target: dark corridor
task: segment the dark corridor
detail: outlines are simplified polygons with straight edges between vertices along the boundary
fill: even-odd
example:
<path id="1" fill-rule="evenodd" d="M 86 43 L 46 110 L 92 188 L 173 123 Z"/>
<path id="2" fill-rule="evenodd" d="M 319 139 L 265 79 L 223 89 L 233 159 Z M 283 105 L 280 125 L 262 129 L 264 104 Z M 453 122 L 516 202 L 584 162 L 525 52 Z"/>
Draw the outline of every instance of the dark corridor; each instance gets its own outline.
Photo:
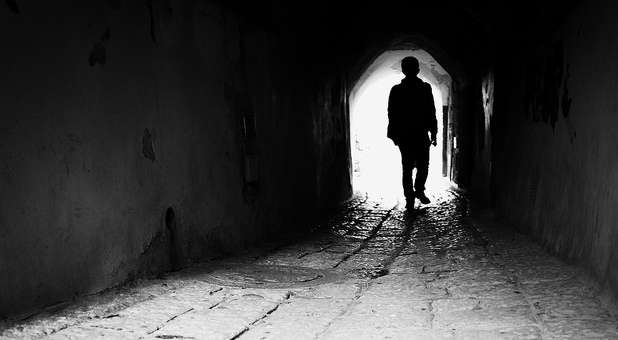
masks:
<path id="1" fill-rule="evenodd" d="M 481 338 L 596 339 L 615 338 L 618 283 L 618 173 L 618 122 L 616 90 L 618 45 L 617 4 L 609 0 L 531 1 L 443 1 L 439 3 L 391 0 L 378 4 L 340 1 L 286 2 L 279 0 L 247 3 L 239 0 L 49 1 L 0 1 L 0 105 L 0 337 L 113 338 L 285 338 L 294 330 L 311 338 L 343 338 L 361 331 L 360 337 Z M 397 149 L 387 138 L 384 93 L 401 78 L 400 58 L 419 57 L 421 78 L 429 84 L 434 95 L 439 138 L 431 156 L 427 194 L 433 203 L 403 209 Z M 379 99 L 359 100 L 368 83 L 384 79 Z"/>

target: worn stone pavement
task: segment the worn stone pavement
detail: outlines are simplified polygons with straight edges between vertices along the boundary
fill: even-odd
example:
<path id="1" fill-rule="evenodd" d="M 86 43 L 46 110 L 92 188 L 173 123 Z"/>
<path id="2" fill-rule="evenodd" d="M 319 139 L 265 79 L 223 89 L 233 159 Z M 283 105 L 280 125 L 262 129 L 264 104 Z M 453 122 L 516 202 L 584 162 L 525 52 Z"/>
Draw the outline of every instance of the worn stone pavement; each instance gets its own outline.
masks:
<path id="1" fill-rule="evenodd" d="M 379 200 L 354 199 L 323 228 L 292 244 L 270 244 L 233 258 L 206 263 L 153 280 L 146 280 L 56 307 L 21 322 L 3 327 L 2 338 L 88 339 L 103 337 L 114 339 L 471 339 L 618 339 L 618 321 L 599 297 L 599 289 L 583 271 L 548 254 L 541 247 L 522 235 L 501 227 L 487 218 L 470 218 L 467 199 L 453 189 L 433 196 L 434 204 L 407 213 L 401 206 Z"/>

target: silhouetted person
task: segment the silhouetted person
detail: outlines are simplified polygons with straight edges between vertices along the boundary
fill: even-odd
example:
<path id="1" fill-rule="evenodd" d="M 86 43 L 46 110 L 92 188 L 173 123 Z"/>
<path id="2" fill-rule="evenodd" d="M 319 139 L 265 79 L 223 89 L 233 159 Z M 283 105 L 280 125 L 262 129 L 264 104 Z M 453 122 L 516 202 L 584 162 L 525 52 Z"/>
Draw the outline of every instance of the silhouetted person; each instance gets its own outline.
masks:
<path id="1" fill-rule="evenodd" d="M 402 71 L 406 77 L 391 89 L 388 104 L 388 111 L 389 123 L 387 136 L 400 148 L 403 170 L 402 178 L 404 194 L 408 205 L 413 207 L 415 196 L 424 204 L 431 203 L 424 192 L 428 172 L 430 143 L 436 145 L 437 124 L 433 97 L 430 85 L 416 77 L 420 70 L 418 60 L 413 57 L 406 57 L 401 61 Z M 417 170 L 416 177 L 413 185 L 412 172 L 415 166 Z M 429 140 L 428 132 L 432 136 Z"/>

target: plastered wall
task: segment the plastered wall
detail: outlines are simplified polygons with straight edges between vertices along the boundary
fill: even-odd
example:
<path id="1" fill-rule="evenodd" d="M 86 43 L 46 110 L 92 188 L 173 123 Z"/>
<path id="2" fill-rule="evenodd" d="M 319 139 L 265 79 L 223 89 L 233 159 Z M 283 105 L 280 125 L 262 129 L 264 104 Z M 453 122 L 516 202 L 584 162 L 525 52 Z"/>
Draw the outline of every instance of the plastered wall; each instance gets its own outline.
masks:
<path id="1" fill-rule="evenodd" d="M 492 137 L 495 142 L 493 151 L 494 197 L 499 211 L 515 225 L 533 234 L 552 250 L 576 262 L 581 263 L 597 276 L 608 291 L 618 292 L 618 104 L 617 88 L 618 70 L 615 62 L 618 56 L 618 25 L 614 15 L 618 10 L 618 4 L 611 1 L 593 1 L 580 4 L 554 32 L 543 35 L 528 43 L 530 47 L 512 51 L 511 57 L 505 57 L 496 76 L 494 118 Z"/>
<path id="2" fill-rule="evenodd" d="M 122 283 L 134 278 L 171 269 L 217 255 L 231 253 L 278 233 L 299 230 L 319 217 L 320 207 L 331 206 L 347 196 L 346 168 L 335 169 L 327 152 L 346 141 L 344 129 L 333 125 L 345 123 L 340 97 L 330 98 L 328 112 L 312 94 L 311 82 L 298 82 L 299 68 L 286 52 L 294 45 L 229 9 L 207 1 L 96 1 L 92 2 L 58 1 L 3 1 L 0 5 L 0 103 L 0 316 L 23 315 L 34 309 Z M 335 137 L 329 129 L 339 129 L 343 135 Z"/>

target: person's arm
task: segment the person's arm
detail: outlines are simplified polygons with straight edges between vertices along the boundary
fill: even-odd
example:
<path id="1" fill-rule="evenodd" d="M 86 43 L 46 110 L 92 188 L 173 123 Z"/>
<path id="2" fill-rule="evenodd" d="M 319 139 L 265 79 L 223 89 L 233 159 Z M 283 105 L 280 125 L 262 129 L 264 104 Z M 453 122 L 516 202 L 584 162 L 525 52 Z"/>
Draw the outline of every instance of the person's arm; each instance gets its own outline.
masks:
<path id="1" fill-rule="evenodd" d="M 396 106 L 395 102 L 396 102 L 395 96 L 396 91 L 394 86 L 390 91 L 388 101 L 387 112 L 388 116 L 387 137 L 391 139 L 397 146 L 398 142 L 398 137 L 395 131 L 396 127 L 394 126 L 398 123 L 395 122 L 396 118 L 395 119 Z"/>
<path id="2" fill-rule="evenodd" d="M 426 83 L 427 93 L 428 93 L 427 98 L 427 111 L 429 115 L 427 118 L 429 131 L 431 135 L 431 142 L 434 146 L 437 145 L 436 137 L 437 133 L 437 126 L 436 111 L 434 103 L 434 100 L 430 85 Z"/>
<path id="3" fill-rule="evenodd" d="M 394 115 L 393 113 L 394 109 L 394 91 L 395 87 L 392 87 L 389 93 L 387 109 L 388 116 L 389 122 L 390 122 Z"/>

